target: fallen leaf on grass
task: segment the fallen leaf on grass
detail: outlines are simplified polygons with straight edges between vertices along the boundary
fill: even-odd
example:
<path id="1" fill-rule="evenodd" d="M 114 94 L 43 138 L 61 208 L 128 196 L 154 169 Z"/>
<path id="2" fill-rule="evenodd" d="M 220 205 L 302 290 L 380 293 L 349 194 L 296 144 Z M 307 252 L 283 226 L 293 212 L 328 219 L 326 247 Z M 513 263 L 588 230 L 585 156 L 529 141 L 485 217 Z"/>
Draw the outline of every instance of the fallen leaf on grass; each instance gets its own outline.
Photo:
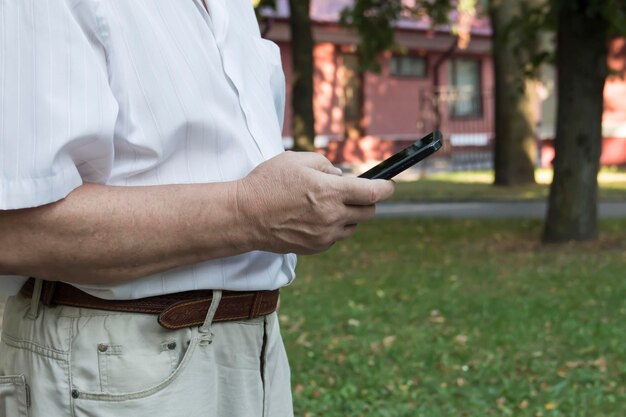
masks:
<path id="1" fill-rule="evenodd" d="M 582 360 L 567 361 L 564 366 L 569 369 L 583 368 L 586 367 L 596 367 L 601 373 L 605 373 L 607 369 L 607 365 L 606 360 L 603 356 L 598 358 L 599 359 L 586 361 Z M 560 371 L 566 372 L 563 368 Z M 562 377 L 561 373 L 558 374 Z"/>
<path id="2" fill-rule="evenodd" d="M 430 316 L 428 320 L 430 323 L 437 324 L 441 324 L 445 323 L 445 317 L 437 310 L 433 310 L 430 312 Z"/>
<path id="3" fill-rule="evenodd" d="M 392 346 L 396 339 L 396 336 L 391 335 L 384 338 L 382 342 L 383 346 L 387 347 Z"/>
<path id="4" fill-rule="evenodd" d="M 294 322 L 289 326 L 288 331 L 288 332 L 295 333 L 299 332 L 300 329 L 305 322 L 305 320 L 304 318 L 300 318 Z"/>
<path id="5" fill-rule="evenodd" d="M 356 319 L 350 318 L 347 323 L 349 326 L 356 327 L 360 326 L 360 321 Z"/>
<path id="6" fill-rule="evenodd" d="M 584 367 L 587 363 L 586 361 L 567 361 L 565 364 L 566 367 L 570 369 L 580 368 Z"/>
<path id="7" fill-rule="evenodd" d="M 599 369 L 600 372 L 605 373 L 607 369 L 607 366 L 606 361 L 604 357 L 601 357 L 596 360 L 592 363 Z"/>
<path id="8" fill-rule="evenodd" d="M 460 334 L 456 336 L 454 340 L 456 345 L 463 346 L 467 343 L 468 339 L 468 336 L 461 334 Z"/>
<path id="9" fill-rule="evenodd" d="M 544 406 L 546 410 L 553 410 L 557 408 L 557 404 L 553 402 L 550 402 L 546 403 L 545 406 Z"/>
<path id="10" fill-rule="evenodd" d="M 311 342 L 307 340 L 308 334 L 307 332 L 304 332 L 300 334 L 296 341 L 296 344 L 306 347 L 311 347 L 312 345 L 312 343 Z"/>

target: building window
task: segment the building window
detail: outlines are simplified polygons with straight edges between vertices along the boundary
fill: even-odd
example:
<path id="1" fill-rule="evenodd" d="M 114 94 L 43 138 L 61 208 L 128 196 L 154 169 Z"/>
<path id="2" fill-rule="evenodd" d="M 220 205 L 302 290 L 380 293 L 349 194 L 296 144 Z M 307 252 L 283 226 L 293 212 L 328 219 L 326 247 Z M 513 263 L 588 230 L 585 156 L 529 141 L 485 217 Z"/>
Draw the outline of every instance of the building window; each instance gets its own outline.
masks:
<path id="1" fill-rule="evenodd" d="M 450 102 L 450 110 L 453 117 L 482 117 L 481 82 L 481 61 L 473 59 L 452 59 L 450 63 L 449 77 L 452 88 L 452 96 Z"/>
<path id="2" fill-rule="evenodd" d="M 390 72 L 392 76 L 411 77 L 417 77 L 422 78 L 426 77 L 427 73 L 426 59 L 420 56 L 404 55 L 393 55 L 390 61 Z"/>

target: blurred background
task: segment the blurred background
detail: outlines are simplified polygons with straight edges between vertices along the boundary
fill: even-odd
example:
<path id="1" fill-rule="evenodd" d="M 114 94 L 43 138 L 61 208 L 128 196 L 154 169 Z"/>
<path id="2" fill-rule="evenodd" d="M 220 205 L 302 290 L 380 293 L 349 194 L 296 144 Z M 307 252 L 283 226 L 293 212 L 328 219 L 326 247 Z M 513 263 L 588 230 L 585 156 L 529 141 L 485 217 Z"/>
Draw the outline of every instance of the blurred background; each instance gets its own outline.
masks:
<path id="1" fill-rule="evenodd" d="M 394 2 L 364 1 L 369 9 L 353 10 L 354 0 L 310 0 L 306 12 L 311 31 L 311 56 L 298 60 L 296 56 L 309 52 L 291 37 L 289 0 L 273 1 L 276 9 L 260 6 L 263 35 L 279 45 L 288 86 L 304 76 L 312 78 L 313 137 L 300 144 L 300 148 L 313 147 L 325 153 L 333 162 L 350 170 L 363 169 L 360 165 L 383 159 L 433 130 L 440 129 L 446 134 L 448 148 L 424 164 L 432 170 L 494 169 L 494 151 L 496 139 L 496 122 L 522 124 L 506 134 L 525 137 L 530 143 L 520 156 L 538 167 L 552 167 L 557 118 L 557 75 L 554 64 L 556 34 L 546 25 L 544 32 L 528 34 L 520 15 L 521 7 L 533 1 L 500 1 L 490 15 L 474 1 L 467 1 L 463 10 L 454 7 L 455 2 L 441 1 L 442 7 L 449 4 L 449 13 L 441 24 L 435 24 L 429 16 L 429 11 L 414 1 L 396 2 L 406 8 L 393 11 Z M 606 58 L 609 65 L 603 94 L 601 162 L 603 166 L 626 166 L 626 38 L 607 34 Z M 305 98 L 288 88 L 286 112 L 283 135 L 286 148 L 294 148 L 294 137 L 302 135 L 296 119 L 304 117 L 296 101 Z M 497 115 L 494 108 L 497 98 L 496 83 L 499 76 L 501 89 L 507 93 L 503 100 L 509 107 Z M 498 44 L 494 42 L 493 18 L 498 19 L 504 39 Z M 371 28 L 350 13 L 365 13 L 372 17 Z M 364 41 L 376 46 L 361 50 Z M 583 57 L 575 53 L 574 66 Z M 380 27 L 389 23 L 389 33 Z M 305 22 L 291 22 L 301 28 Z M 508 136 L 500 141 L 513 141 Z"/>
<path id="2" fill-rule="evenodd" d="M 388 416 L 452 417 L 523 416 L 532 417 L 626 417 L 626 2 L 615 0 L 253 0 L 262 35 L 278 45 L 286 78 L 287 96 L 283 140 L 286 148 L 321 152 L 348 175 L 356 175 L 435 129 L 443 131 L 446 147 L 398 178 L 396 197 L 378 208 L 378 218 L 360 226 L 353 239 L 335 244 L 326 254 L 299 258 L 296 282 L 282 293 L 280 321 L 291 364 L 296 415 L 301 417 Z"/>
<path id="3" fill-rule="evenodd" d="M 445 148 L 399 177 L 395 199 L 378 208 L 378 219 L 361 226 L 352 240 L 338 243 L 327 254 L 300 258 L 296 282 L 283 293 L 281 323 L 291 361 L 296 415 L 308 417 L 317 416 L 626 416 L 626 5 L 623 1 L 501 0 L 255 0 L 262 36 L 278 44 L 288 87 L 283 140 L 287 149 L 320 151 L 348 175 L 356 175 L 435 129 L 444 132 Z"/>

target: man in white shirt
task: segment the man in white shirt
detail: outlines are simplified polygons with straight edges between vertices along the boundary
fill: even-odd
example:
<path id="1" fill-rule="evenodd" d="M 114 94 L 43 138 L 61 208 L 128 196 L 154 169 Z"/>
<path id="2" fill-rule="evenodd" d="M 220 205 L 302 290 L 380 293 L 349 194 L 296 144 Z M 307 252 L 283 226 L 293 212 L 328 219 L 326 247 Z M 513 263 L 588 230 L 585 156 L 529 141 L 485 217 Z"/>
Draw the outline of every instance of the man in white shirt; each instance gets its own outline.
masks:
<path id="1" fill-rule="evenodd" d="M 0 291 L 13 297 L 8 300 L 0 349 L 0 416 L 22 417 L 77 416 L 292 416 L 289 371 L 276 317 L 277 289 L 294 280 L 295 254 L 315 254 L 352 235 L 357 224 L 374 216 L 374 204 L 392 195 L 394 188 L 390 181 L 345 178 L 324 157 L 311 153 L 283 153 L 281 135 L 284 107 L 284 79 L 277 45 L 261 38 L 249 0 L 60 0 L 0 0 Z"/>

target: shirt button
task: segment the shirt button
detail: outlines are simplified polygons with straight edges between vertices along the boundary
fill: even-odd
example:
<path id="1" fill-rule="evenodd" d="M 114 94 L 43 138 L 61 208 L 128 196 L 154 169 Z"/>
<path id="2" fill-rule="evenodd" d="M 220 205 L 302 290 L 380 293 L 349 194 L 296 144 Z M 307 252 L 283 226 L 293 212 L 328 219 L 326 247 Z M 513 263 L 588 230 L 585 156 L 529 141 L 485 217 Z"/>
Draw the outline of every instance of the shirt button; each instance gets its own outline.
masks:
<path id="1" fill-rule="evenodd" d="M 176 342 L 172 342 L 168 344 L 167 347 L 169 350 L 173 350 L 175 349 L 177 345 Z"/>
<path id="2" fill-rule="evenodd" d="M 98 351 L 103 353 L 107 351 L 109 347 L 107 344 L 99 344 L 98 347 Z"/>

